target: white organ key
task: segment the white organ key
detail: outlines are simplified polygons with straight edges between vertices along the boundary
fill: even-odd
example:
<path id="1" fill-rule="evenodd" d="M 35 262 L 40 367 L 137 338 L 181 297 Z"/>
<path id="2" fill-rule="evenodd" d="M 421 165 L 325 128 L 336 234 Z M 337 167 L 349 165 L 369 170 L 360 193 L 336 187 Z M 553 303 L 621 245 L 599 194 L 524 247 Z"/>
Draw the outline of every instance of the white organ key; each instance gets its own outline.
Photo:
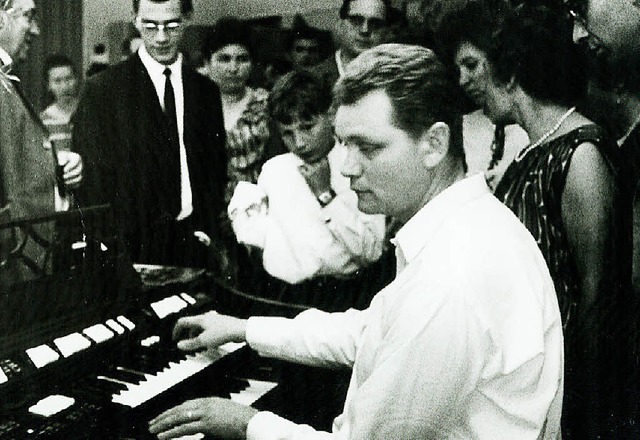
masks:
<path id="1" fill-rule="evenodd" d="M 215 350 L 186 355 L 186 359 L 168 362 L 167 366 L 161 371 L 155 375 L 147 374 L 144 375 L 146 379 L 137 384 L 133 384 L 125 390 L 123 390 L 112 396 L 112 401 L 119 404 L 133 408 L 137 407 L 188 378 L 201 371 L 219 359 L 232 352 L 222 353 Z M 234 344 L 233 352 L 246 344 Z M 232 346 L 226 348 L 230 350 Z"/>

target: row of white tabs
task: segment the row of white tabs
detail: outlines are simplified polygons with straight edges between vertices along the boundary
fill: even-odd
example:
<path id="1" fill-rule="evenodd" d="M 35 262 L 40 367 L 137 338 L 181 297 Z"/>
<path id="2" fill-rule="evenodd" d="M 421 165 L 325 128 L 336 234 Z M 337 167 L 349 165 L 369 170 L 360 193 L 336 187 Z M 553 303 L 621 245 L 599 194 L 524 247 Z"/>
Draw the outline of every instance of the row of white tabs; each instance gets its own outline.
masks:
<path id="1" fill-rule="evenodd" d="M 27 349 L 26 354 L 37 368 L 41 368 L 53 362 L 57 361 L 60 357 L 59 353 L 66 358 L 74 354 L 87 349 L 94 343 L 102 343 L 126 332 L 135 329 L 135 323 L 121 315 L 116 318 L 107 320 L 104 324 L 100 323 L 89 327 L 80 332 L 76 332 L 54 339 L 53 343 L 59 352 L 46 344 Z M 160 320 L 196 303 L 195 299 L 186 292 L 179 295 L 174 295 L 150 304 L 151 308 Z M 6 376 L 0 370 L 0 383 L 7 382 Z"/>

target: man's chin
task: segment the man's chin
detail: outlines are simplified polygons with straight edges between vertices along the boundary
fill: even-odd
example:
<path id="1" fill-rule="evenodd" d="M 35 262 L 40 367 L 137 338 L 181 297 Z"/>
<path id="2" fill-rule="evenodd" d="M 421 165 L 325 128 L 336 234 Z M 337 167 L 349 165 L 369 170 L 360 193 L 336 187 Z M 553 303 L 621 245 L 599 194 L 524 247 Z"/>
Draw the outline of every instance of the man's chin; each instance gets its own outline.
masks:
<path id="1" fill-rule="evenodd" d="M 176 60 L 178 56 L 177 52 L 154 51 L 150 51 L 149 53 L 154 60 L 161 64 L 167 65 L 172 64 Z"/>

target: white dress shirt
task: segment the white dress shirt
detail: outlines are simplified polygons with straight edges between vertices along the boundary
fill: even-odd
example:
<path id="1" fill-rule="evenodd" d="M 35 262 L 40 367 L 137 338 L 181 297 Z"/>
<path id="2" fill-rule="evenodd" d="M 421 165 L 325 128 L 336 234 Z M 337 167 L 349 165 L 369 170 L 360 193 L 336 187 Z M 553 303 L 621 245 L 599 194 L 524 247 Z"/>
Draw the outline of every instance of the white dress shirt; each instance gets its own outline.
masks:
<path id="1" fill-rule="evenodd" d="M 331 314 L 310 309 L 291 319 L 274 317 L 249 319 L 246 332 L 249 345 L 263 355 L 315 365 L 352 367 L 353 371 L 343 413 L 334 420 L 332 433 L 315 432 L 310 426 L 297 425 L 268 412 L 259 412 L 250 420 L 247 439 L 466 439 L 545 440 L 559 438 L 563 380 L 563 342 L 560 315 L 552 281 L 543 258 L 531 235 L 512 213 L 491 195 L 482 175 L 476 175 L 456 183 L 438 195 L 402 227 L 394 239 L 406 260 L 406 265 L 391 284 L 377 294 L 367 310 Z"/>
<path id="2" fill-rule="evenodd" d="M 271 275 L 290 283 L 296 283 L 322 275 L 347 275 L 380 258 L 385 238 L 385 216 L 364 214 L 357 209 L 357 196 L 349 187 L 349 180 L 341 175 L 339 171 L 346 157 L 346 151 L 342 145 L 336 145 L 329 153 L 328 158 L 331 174 L 331 186 L 337 195 L 325 208 L 321 206 L 299 170 L 303 160 L 291 153 L 276 156 L 265 163 L 258 179 L 257 189 L 264 195 L 268 208 L 257 210 L 252 208 L 259 196 L 239 200 L 247 185 L 239 185 L 229 205 L 233 228 L 239 241 L 262 248 L 264 269 Z"/>
<path id="3" fill-rule="evenodd" d="M 171 70 L 170 80 L 174 90 L 180 152 L 181 188 L 181 210 L 177 217 L 178 221 L 186 218 L 193 213 L 193 203 L 186 149 L 184 141 L 184 90 L 182 78 L 182 57 L 181 53 L 172 65 L 166 65 L 159 63 L 151 57 L 144 45 L 141 45 L 138 54 L 152 81 L 158 97 L 160 104 L 164 111 L 164 97 L 166 76 L 164 74 L 166 67 Z"/>

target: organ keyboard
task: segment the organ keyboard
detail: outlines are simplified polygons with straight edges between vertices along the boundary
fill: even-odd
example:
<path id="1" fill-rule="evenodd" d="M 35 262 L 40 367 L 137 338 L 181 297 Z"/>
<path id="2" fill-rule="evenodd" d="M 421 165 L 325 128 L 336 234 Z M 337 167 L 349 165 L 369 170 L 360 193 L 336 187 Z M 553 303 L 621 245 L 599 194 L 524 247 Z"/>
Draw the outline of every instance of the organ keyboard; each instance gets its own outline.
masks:
<path id="1" fill-rule="evenodd" d="M 210 303 L 210 295 L 179 292 L 166 293 L 166 288 L 161 297 L 148 302 L 146 306 L 62 335 L 53 335 L 48 342 L 6 355 L 0 362 L 3 381 L 0 385 L 0 439 L 135 439 L 150 438 L 146 428 L 148 420 L 170 407 L 190 398 L 213 396 L 227 397 L 245 404 L 253 404 L 275 388 L 276 383 L 265 379 L 263 370 L 258 377 L 251 377 L 254 362 L 245 344 L 232 343 L 200 353 L 184 353 L 177 349 L 170 336 L 172 326 L 179 315 L 198 313 Z"/>
<path id="2" fill-rule="evenodd" d="M 226 397 L 241 403 L 272 411 L 297 422 L 328 430 L 344 399 L 348 376 L 260 358 L 246 346 L 234 344 L 202 353 L 188 354 L 178 351 L 170 334 L 176 319 L 181 315 L 196 314 L 211 309 L 241 317 L 259 314 L 292 316 L 300 311 L 300 307 L 276 306 L 273 301 L 260 301 L 195 269 L 139 267 L 136 273 L 116 232 L 109 207 L 99 206 L 35 219 L 22 219 L 0 224 L 0 236 L 17 237 L 20 244 L 6 256 L 0 251 L 0 439 L 128 440 L 150 438 L 147 429 L 148 421 L 163 411 L 189 399 L 211 396 Z M 42 266 L 21 251 L 31 241 L 41 247 L 46 257 Z M 34 231 L 44 223 L 57 233 L 51 242 L 38 239 Z"/>

